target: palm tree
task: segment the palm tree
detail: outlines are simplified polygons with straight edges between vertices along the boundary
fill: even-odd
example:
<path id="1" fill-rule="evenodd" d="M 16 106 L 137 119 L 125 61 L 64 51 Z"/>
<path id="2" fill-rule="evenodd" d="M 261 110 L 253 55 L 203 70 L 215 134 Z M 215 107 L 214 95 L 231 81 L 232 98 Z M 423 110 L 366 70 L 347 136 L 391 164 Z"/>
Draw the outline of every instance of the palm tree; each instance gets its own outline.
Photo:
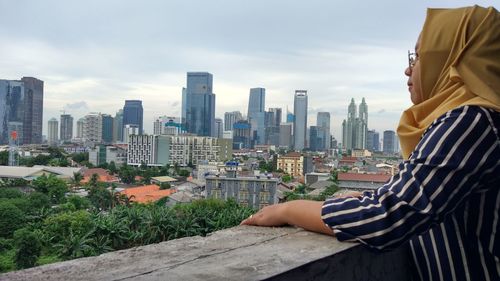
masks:
<path id="1" fill-rule="evenodd" d="M 90 231 L 82 236 L 73 233 L 72 229 L 70 228 L 69 235 L 65 237 L 63 241 L 54 246 L 59 249 L 59 255 L 64 258 L 68 258 L 72 259 L 92 255 L 92 248 L 91 244 L 92 242 L 92 238 L 88 237 L 94 232 Z"/>
<path id="2" fill-rule="evenodd" d="M 71 181 L 74 187 L 79 186 L 82 179 L 83 179 L 83 175 L 79 172 L 73 172 L 73 178 L 72 176 Z"/>

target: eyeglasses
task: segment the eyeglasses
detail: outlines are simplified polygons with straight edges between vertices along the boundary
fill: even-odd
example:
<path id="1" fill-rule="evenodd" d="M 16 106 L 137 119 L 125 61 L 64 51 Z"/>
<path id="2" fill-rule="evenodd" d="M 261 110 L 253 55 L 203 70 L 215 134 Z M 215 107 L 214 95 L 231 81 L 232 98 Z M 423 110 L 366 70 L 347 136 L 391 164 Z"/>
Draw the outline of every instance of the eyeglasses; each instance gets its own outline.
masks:
<path id="1" fill-rule="evenodd" d="M 414 52 L 410 52 L 412 51 L 408 50 L 408 56 L 409 68 L 412 69 L 418 59 L 418 57 L 416 53 Z"/>

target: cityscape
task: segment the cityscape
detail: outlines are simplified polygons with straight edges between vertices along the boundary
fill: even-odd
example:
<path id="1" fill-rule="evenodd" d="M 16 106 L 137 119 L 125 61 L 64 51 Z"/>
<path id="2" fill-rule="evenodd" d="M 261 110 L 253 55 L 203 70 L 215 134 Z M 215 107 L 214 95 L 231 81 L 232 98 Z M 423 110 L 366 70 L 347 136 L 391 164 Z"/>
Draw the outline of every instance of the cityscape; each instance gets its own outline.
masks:
<path id="1" fill-rule="evenodd" d="M 228 140 L 232 150 L 251 149 L 264 145 L 299 151 L 326 151 L 333 155 L 354 150 L 382 151 L 386 154 L 393 155 L 399 150 L 394 130 L 385 130 L 380 138 L 380 132 L 369 129 L 368 116 L 368 106 L 364 97 L 358 107 L 352 97 L 348 107 L 348 114 L 342 122 L 342 139 L 337 141 L 331 132 L 331 118 L 329 112 L 317 112 L 316 125 L 308 124 L 308 90 L 295 90 L 293 111 L 283 111 L 283 108 L 269 108 L 266 112 L 266 88 L 251 88 L 249 92 L 247 112 L 233 111 L 224 113 L 224 119 L 215 118 L 216 95 L 212 92 L 213 86 L 213 75 L 207 72 L 187 72 L 186 87 L 182 88 L 181 116 L 161 115 L 154 121 L 152 134 L 144 133 L 144 111 L 141 100 L 125 100 L 123 108 L 112 115 L 108 113 L 91 112 L 75 121 L 70 112 L 63 112 L 59 118 L 53 117 L 47 123 L 47 136 L 42 136 L 43 92 L 44 81 L 30 77 L 24 77 L 20 80 L 0 80 L 0 97 L 4 106 L 0 113 L 2 138 L 0 144 L 13 146 L 46 143 L 52 146 L 75 144 L 70 146 L 73 152 L 91 150 L 97 145 L 119 144 L 128 146 L 128 165 L 140 165 L 142 161 L 149 165 L 176 164 L 176 160 L 169 159 L 160 163 L 157 156 L 140 155 L 132 149 L 137 141 L 142 142 L 137 136 L 161 135 L 170 136 L 188 135 Z M 232 155 L 226 155 L 224 160 L 230 160 Z M 180 161 L 185 167 L 189 161 Z M 99 165 L 97 160 L 93 165 Z"/>

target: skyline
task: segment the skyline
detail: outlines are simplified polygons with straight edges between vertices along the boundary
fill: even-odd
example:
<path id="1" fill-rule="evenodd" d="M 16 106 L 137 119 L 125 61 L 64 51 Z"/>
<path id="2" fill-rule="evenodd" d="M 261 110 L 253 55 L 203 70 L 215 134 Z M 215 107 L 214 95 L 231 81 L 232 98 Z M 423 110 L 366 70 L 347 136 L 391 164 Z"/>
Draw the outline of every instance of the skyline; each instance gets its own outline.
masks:
<path id="1" fill-rule="evenodd" d="M 291 4 L 285 1 L 221 2 L 184 1 L 180 3 L 153 1 L 144 6 L 132 1 L 89 1 L 77 4 L 58 1 L 12 1 L 0 0 L 0 9 L 7 11 L 23 11 L 24 17 L 19 17 L 19 13 L 7 13 L 0 18 L 0 78 L 16 80 L 26 75 L 45 81 L 44 98 L 43 134 L 47 135 L 48 120 L 53 117 L 59 119 L 62 109 L 76 120 L 93 111 L 114 115 L 129 100 L 143 100 L 145 132 L 152 133 L 154 119 L 162 115 L 181 116 L 182 89 L 186 84 L 186 72 L 207 71 L 214 75 L 213 91 L 217 100 L 215 117 L 223 118 L 225 112 L 238 111 L 246 113 L 250 88 L 262 87 L 266 89 L 266 108 L 278 107 L 293 112 L 294 90 L 303 89 L 309 91 L 308 124 L 316 124 L 316 112 L 322 111 L 331 113 L 331 131 L 337 140 L 341 140 L 341 123 L 347 116 L 347 107 L 352 97 L 359 106 L 361 98 L 365 97 L 369 110 L 370 120 L 368 127 L 381 133 L 385 130 L 395 130 L 402 111 L 411 105 L 403 71 L 407 65 L 407 50 L 412 49 L 425 17 L 426 7 L 455 7 L 474 4 L 499 7 L 500 1 L 423 1 L 409 5 L 396 1 L 380 1 L 376 3 L 331 3 L 327 1 L 310 1 L 306 4 Z"/>

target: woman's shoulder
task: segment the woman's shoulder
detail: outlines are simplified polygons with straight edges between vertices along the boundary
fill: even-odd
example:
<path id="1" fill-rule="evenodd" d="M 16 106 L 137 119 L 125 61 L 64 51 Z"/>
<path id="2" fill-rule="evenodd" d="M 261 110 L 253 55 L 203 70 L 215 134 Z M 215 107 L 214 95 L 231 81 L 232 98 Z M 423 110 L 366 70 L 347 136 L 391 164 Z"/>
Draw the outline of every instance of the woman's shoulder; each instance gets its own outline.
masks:
<path id="1" fill-rule="evenodd" d="M 455 108 L 445 113 L 439 117 L 428 127 L 424 133 L 424 135 L 429 131 L 439 124 L 444 123 L 452 123 L 456 126 L 466 125 L 470 127 L 470 121 L 473 120 L 475 124 L 482 126 L 491 126 L 495 134 L 499 137 L 500 127 L 500 112 L 496 111 L 492 109 L 480 106 L 474 105 L 466 105 L 459 107 Z"/>

